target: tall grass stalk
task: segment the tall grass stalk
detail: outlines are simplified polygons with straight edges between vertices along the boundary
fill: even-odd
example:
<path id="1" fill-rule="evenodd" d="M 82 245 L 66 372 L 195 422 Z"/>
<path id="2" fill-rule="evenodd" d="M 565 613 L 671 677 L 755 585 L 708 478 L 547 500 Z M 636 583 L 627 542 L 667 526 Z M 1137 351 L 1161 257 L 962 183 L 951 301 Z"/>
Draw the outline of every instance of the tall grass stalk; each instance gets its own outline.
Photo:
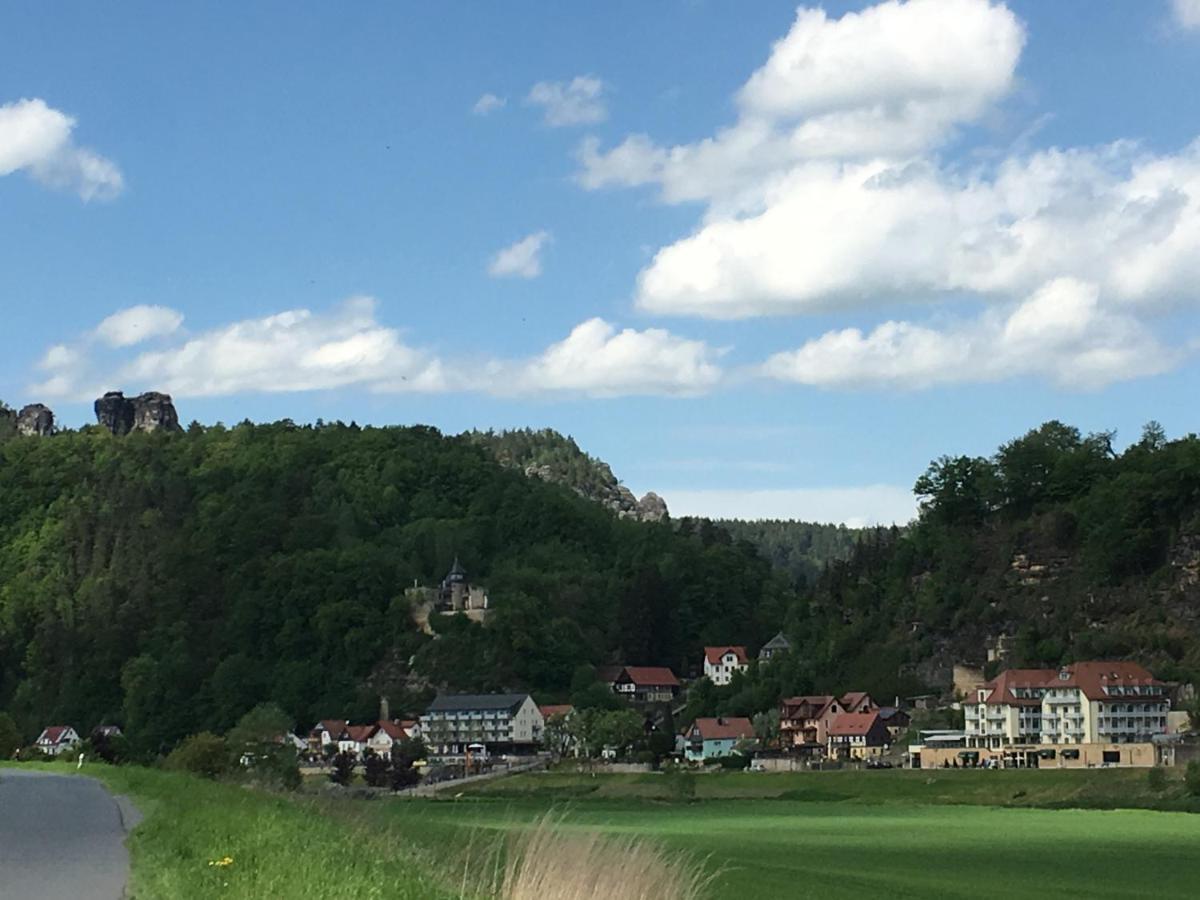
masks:
<path id="1" fill-rule="evenodd" d="M 492 895 L 502 900 L 699 900 L 705 896 L 712 877 L 686 855 L 671 853 L 644 839 L 608 836 L 592 831 L 577 831 L 566 828 L 560 819 L 547 815 L 538 820 L 533 827 L 515 835 L 507 852 L 501 878 Z"/>

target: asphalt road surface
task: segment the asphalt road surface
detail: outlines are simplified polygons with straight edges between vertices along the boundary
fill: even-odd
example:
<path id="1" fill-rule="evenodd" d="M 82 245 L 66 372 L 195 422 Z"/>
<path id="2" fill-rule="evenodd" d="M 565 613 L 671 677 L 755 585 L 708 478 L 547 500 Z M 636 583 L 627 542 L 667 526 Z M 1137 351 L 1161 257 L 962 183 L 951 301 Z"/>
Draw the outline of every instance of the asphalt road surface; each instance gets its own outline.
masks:
<path id="1" fill-rule="evenodd" d="M 118 801 L 93 779 L 0 768 L 0 900 L 120 900 L 124 894 L 129 862 L 124 842 L 127 828 L 133 828 L 136 813 L 127 801 Z"/>

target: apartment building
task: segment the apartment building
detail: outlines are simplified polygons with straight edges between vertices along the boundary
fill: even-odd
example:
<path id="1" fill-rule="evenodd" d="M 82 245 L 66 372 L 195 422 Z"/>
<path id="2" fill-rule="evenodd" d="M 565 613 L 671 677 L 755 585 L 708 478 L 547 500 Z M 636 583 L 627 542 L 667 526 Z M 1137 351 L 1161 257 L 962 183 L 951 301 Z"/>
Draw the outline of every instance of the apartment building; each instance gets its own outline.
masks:
<path id="1" fill-rule="evenodd" d="M 1145 668 L 1134 662 L 1087 661 L 1053 669 L 1009 669 L 975 691 L 975 696 L 964 703 L 967 746 L 993 749 L 1017 745 L 1059 745 L 1093 743 L 1117 744 L 1149 742 L 1153 735 L 1166 733 L 1169 702 L 1165 684 L 1155 679 Z"/>
<path id="2" fill-rule="evenodd" d="M 452 694 L 436 697 L 420 721 L 421 732 L 426 742 L 434 752 L 444 754 L 460 754 L 471 744 L 482 744 L 491 752 L 531 752 L 541 742 L 544 725 L 543 717 L 537 705 L 528 694 Z"/>

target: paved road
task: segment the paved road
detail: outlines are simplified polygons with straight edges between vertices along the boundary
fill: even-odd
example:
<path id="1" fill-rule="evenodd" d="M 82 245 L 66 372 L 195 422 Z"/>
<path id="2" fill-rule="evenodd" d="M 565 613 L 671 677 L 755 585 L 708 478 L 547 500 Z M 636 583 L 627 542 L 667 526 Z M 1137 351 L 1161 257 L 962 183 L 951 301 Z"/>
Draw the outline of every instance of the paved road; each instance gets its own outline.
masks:
<path id="1" fill-rule="evenodd" d="M 85 778 L 0 768 L 0 900 L 121 900 L 128 875 L 128 855 L 123 841 L 136 813 L 126 801 L 119 803 L 96 780 Z"/>

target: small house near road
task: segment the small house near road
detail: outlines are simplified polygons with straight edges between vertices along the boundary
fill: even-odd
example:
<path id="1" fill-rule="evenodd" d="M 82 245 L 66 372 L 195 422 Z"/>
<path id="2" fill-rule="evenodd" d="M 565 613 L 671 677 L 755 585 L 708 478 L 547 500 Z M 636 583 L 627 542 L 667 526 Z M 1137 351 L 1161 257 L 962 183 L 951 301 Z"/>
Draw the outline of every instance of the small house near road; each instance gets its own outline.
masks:
<path id="1" fill-rule="evenodd" d="M 81 743 L 81 739 L 73 727 L 64 725 L 54 725 L 45 728 L 35 742 L 36 747 L 47 755 L 56 756 L 71 750 Z"/>
<path id="2" fill-rule="evenodd" d="M 889 744 L 890 737 L 886 725 L 877 710 L 862 712 L 846 712 L 834 715 L 827 725 L 828 754 L 831 759 L 858 760 L 880 755 Z"/>
<path id="3" fill-rule="evenodd" d="M 739 742 L 753 740 L 755 735 L 751 720 L 744 717 L 719 717 L 715 718 L 698 718 L 684 734 L 686 760 L 693 762 L 704 762 L 733 754 Z"/>

